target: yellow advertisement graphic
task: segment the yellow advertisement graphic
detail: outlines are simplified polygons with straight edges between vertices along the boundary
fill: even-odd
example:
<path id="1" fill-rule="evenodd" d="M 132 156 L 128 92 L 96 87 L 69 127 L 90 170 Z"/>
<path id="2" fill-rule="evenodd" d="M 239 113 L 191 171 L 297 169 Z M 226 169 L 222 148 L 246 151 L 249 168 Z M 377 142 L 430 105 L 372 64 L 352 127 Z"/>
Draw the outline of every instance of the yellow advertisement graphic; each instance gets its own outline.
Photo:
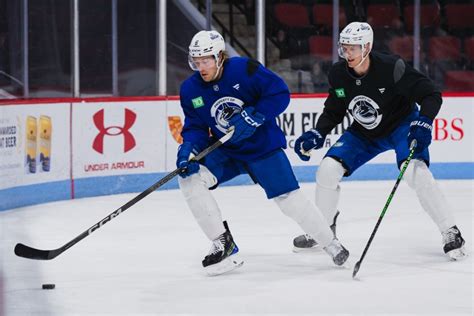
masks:
<path id="1" fill-rule="evenodd" d="M 49 172 L 51 168 L 51 149 L 52 127 L 51 117 L 42 114 L 38 120 L 35 116 L 27 116 L 26 121 L 26 173 L 37 173 L 37 166 L 42 166 L 38 171 Z"/>
<path id="2" fill-rule="evenodd" d="M 48 172 L 50 171 L 51 157 L 51 146 L 52 128 L 52 124 L 50 116 L 41 115 L 39 121 L 39 142 L 40 162 L 43 171 Z"/>
<path id="3" fill-rule="evenodd" d="M 26 120 L 26 160 L 27 172 L 32 173 L 36 173 L 36 165 L 37 143 L 37 122 L 36 117 L 32 116 L 28 116 Z"/>
<path id="4" fill-rule="evenodd" d="M 168 116 L 168 123 L 171 134 L 176 141 L 177 143 L 181 144 L 183 141 L 181 134 L 182 128 L 183 128 L 181 120 L 182 119 L 178 116 Z"/>

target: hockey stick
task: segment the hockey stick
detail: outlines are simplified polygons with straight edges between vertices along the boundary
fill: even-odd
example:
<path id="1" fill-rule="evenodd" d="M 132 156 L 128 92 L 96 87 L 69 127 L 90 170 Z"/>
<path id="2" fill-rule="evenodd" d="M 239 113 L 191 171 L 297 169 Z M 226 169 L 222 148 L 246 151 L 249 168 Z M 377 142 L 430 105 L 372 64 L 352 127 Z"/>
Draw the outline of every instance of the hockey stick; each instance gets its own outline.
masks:
<path id="1" fill-rule="evenodd" d="M 61 247 L 53 250 L 42 250 L 30 247 L 21 243 L 16 244 L 14 251 L 16 255 L 24 258 L 42 260 L 48 260 L 53 259 L 92 233 L 116 217 L 135 204 L 166 183 L 185 170 L 185 168 L 178 168 L 167 175 L 141 193 L 104 218 L 76 237 Z M 190 160 L 198 161 L 220 146 L 231 138 L 234 130 L 233 129 L 214 143 L 202 151 L 196 156 Z"/>
<path id="2" fill-rule="evenodd" d="M 360 266 L 376 233 L 381 222 L 395 193 L 402 178 L 413 156 L 416 145 L 416 140 L 413 140 L 410 147 L 410 151 L 408 156 L 404 163 L 403 167 L 399 174 L 395 184 L 382 211 L 371 235 L 359 261 L 355 264 L 352 276 L 354 279 L 360 268 Z"/>

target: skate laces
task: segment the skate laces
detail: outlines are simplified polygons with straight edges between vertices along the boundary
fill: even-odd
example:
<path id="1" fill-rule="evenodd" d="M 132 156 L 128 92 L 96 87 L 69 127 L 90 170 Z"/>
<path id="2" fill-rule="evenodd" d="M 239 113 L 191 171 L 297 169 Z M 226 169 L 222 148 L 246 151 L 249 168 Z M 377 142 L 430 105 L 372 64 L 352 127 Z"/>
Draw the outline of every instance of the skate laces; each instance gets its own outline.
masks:
<path id="1" fill-rule="evenodd" d="M 304 234 L 304 237 L 307 241 L 311 240 L 315 240 L 308 234 Z"/>
<path id="2" fill-rule="evenodd" d="M 457 234 L 459 234 L 459 229 L 458 231 L 455 227 L 451 227 L 445 232 L 443 232 L 443 242 L 444 244 L 448 244 L 456 241 Z"/>
<path id="3" fill-rule="evenodd" d="M 342 251 L 342 246 L 338 240 L 337 239 L 333 239 L 329 245 L 324 248 L 326 251 L 334 257 L 335 256 L 340 252 Z"/>
<path id="4" fill-rule="evenodd" d="M 208 255 L 213 255 L 219 252 L 223 252 L 224 251 L 225 237 L 225 233 L 223 234 L 221 234 L 217 239 L 213 240 L 213 245 L 212 245 Z"/>

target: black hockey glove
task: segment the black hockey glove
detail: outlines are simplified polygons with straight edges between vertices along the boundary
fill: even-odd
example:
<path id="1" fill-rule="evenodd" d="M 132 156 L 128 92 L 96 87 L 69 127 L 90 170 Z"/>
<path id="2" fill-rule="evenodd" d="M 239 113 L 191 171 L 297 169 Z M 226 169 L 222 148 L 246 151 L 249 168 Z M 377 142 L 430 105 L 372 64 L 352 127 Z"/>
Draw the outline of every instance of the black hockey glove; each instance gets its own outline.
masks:
<path id="1" fill-rule="evenodd" d="M 189 161 L 191 154 L 195 154 L 197 153 L 193 146 L 192 142 L 184 142 L 178 149 L 177 160 L 176 164 L 177 168 L 186 168 L 179 174 L 183 179 L 193 174 L 198 172 L 200 167 L 198 161 Z"/>
<path id="2" fill-rule="evenodd" d="M 325 136 L 322 136 L 319 131 L 315 129 L 311 129 L 300 136 L 295 142 L 294 150 L 301 160 L 305 161 L 309 161 L 310 157 L 310 151 L 313 149 L 318 149 L 322 147 L 324 143 Z"/>
<path id="3" fill-rule="evenodd" d="M 413 140 L 417 140 L 416 141 L 415 153 L 420 153 L 424 150 L 430 145 L 432 137 L 432 125 L 433 121 L 429 118 L 424 116 L 420 116 L 419 118 L 411 122 L 408 136 L 407 141 L 408 139 L 408 146 L 410 146 Z"/>
<path id="4" fill-rule="evenodd" d="M 235 115 L 231 118 L 229 122 L 230 126 L 234 126 L 235 130 L 233 135 L 229 142 L 233 144 L 237 144 L 253 135 L 257 128 L 263 124 L 266 118 L 260 113 L 256 112 L 254 107 L 248 107 L 244 109 L 239 113 Z"/>

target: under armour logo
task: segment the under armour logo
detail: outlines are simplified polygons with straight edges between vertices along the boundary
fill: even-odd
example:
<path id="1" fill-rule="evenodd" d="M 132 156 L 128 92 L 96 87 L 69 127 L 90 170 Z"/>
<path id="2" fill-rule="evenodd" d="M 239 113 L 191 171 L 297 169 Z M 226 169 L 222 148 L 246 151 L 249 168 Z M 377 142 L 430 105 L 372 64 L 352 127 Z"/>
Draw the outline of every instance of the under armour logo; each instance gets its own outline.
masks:
<path id="1" fill-rule="evenodd" d="M 114 136 L 123 135 L 124 139 L 124 152 L 128 152 L 130 150 L 135 147 L 136 143 L 134 137 L 129 131 L 135 122 L 136 118 L 136 114 L 132 111 L 128 109 L 125 109 L 125 121 L 123 127 L 118 126 L 114 126 L 104 127 L 104 108 L 94 114 L 93 119 L 95 125 L 99 131 L 99 134 L 95 138 L 93 142 L 93 149 L 99 153 L 103 154 L 103 144 L 105 135 Z M 113 133 L 113 130 L 118 130 L 118 133 Z"/>

